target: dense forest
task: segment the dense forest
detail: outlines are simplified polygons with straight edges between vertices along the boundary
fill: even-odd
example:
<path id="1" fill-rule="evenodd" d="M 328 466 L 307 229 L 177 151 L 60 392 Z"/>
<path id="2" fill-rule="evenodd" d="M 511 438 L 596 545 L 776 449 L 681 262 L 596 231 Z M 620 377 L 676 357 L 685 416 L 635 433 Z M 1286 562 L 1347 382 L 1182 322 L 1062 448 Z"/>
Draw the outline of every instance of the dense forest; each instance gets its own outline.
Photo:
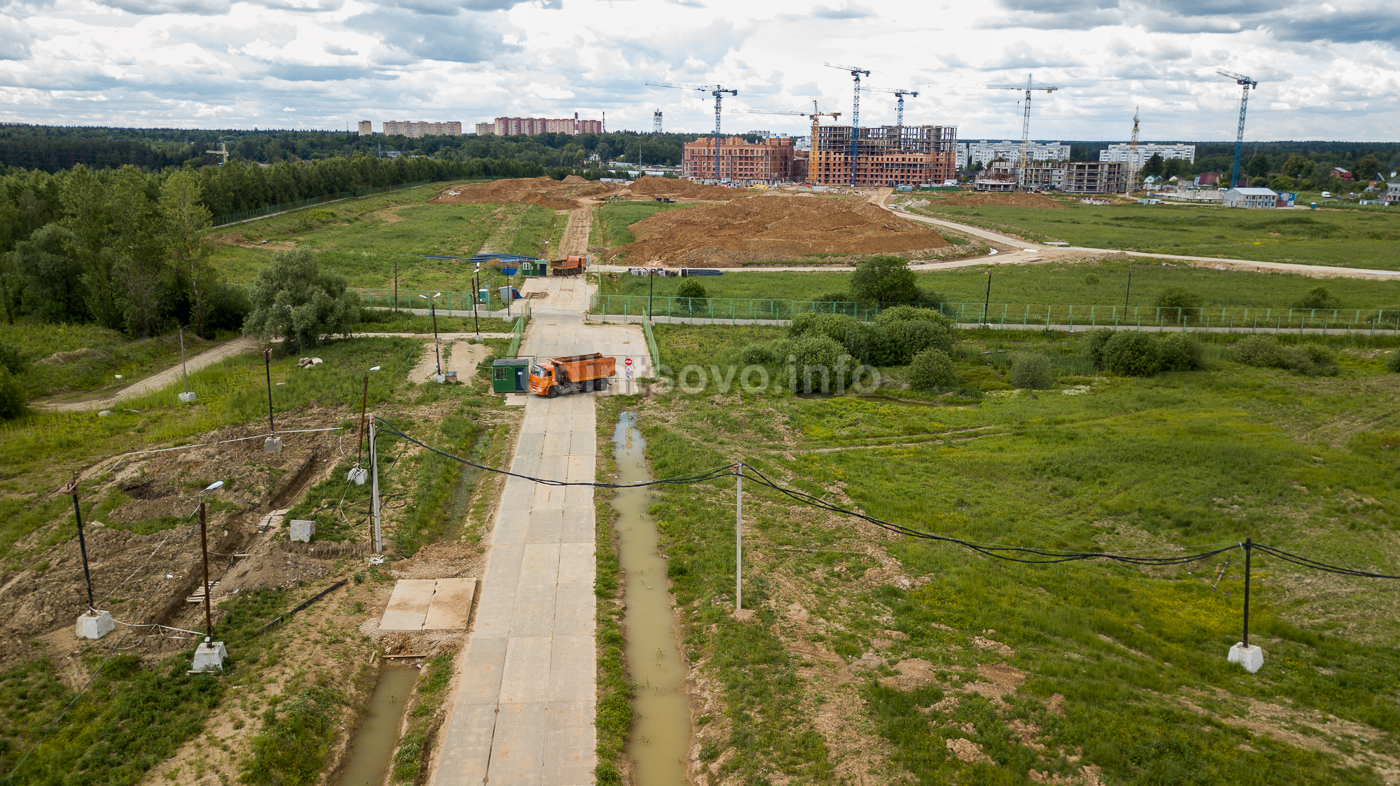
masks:
<path id="1" fill-rule="evenodd" d="M 697 137 L 693 134 L 642 134 L 633 132 L 569 135 L 553 133 L 530 136 L 438 136 L 413 138 L 332 131 L 139 129 L 0 125 L 0 166 L 56 172 L 81 164 L 91 168 L 109 168 L 127 165 L 155 169 L 187 164 L 216 164 L 223 156 L 211 152 L 226 146 L 230 161 L 269 163 L 311 161 L 362 155 L 382 157 L 394 152 L 406 157 L 424 156 L 461 161 L 477 159 L 511 160 L 547 168 L 587 169 L 592 155 L 604 161 L 614 158 L 644 165 L 679 165 L 684 143 Z"/>

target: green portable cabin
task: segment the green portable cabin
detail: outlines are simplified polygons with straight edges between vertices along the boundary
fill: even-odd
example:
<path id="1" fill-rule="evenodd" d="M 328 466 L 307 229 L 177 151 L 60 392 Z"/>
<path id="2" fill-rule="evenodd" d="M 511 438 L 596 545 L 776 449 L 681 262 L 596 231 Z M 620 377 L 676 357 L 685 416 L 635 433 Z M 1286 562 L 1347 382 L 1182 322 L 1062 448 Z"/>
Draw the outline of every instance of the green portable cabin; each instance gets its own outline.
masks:
<path id="1" fill-rule="evenodd" d="M 528 391 L 528 369 L 530 362 L 530 358 L 517 358 L 515 359 L 498 359 L 493 362 L 492 370 L 493 392 L 500 393 L 523 393 Z"/>

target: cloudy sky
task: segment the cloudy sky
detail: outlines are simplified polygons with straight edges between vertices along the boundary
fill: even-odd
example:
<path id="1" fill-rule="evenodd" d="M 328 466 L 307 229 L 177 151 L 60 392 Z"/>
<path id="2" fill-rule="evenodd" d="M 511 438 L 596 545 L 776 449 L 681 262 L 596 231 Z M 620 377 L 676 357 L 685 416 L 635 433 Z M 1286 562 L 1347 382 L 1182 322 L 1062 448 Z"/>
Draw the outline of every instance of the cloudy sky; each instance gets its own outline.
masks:
<path id="1" fill-rule="evenodd" d="M 961 139 L 1020 137 L 1021 91 L 986 89 L 987 84 L 1041 82 L 1060 89 L 1034 95 L 1031 135 L 1039 139 L 1126 139 L 1135 107 L 1141 106 L 1143 140 L 1234 140 L 1240 89 L 1216 68 L 1247 74 L 1261 83 L 1251 96 L 1247 138 L 1391 141 L 1400 135 L 1400 4 L 1390 0 L 995 0 L 977 3 L 832 0 L 34 0 L 9 0 L 0 13 L 0 121 L 50 124 L 200 127 L 341 129 L 362 120 L 460 120 L 466 126 L 501 115 L 606 118 L 608 130 L 651 129 L 653 109 L 663 110 L 666 131 L 703 131 L 713 128 L 713 99 L 697 91 L 648 87 L 645 82 L 717 83 L 740 92 L 724 102 L 724 129 L 800 133 L 810 123 L 800 117 L 741 113 L 764 109 L 840 111 L 850 121 L 852 77 L 827 62 L 869 69 L 865 86 L 919 90 L 906 104 L 906 124 L 956 124 Z M 894 95 L 862 93 L 861 125 L 894 123 Z"/>

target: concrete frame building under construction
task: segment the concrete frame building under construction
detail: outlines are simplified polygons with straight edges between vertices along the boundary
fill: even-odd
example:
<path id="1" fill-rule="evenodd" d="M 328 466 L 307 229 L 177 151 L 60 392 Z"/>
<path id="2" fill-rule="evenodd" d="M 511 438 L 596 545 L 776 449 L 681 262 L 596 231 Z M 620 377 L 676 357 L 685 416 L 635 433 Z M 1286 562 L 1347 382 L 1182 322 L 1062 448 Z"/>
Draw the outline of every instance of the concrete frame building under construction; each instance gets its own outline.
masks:
<path id="1" fill-rule="evenodd" d="M 749 142 L 743 137 L 720 138 L 717 157 L 714 137 L 706 136 L 684 144 L 682 175 L 687 179 L 701 181 L 730 182 L 740 185 L 770 184 L 794 179 L 794 139 L 785 137 L 770 137 L 758 142 Z"/>
<path id="2" fill-rule="evenodd" d="M 956 178 L 956 128 L 940 126 L 880 126 L 858 129 L 854 184 L 858 187 L 887 187 L 901 185 L 939 184 Z M 848 126 L 819 126 L 812 146 L 808 177 L 811 182 L 822 185 L 851 185 L 852 181 L 850 162 L 852 129 Z"/>

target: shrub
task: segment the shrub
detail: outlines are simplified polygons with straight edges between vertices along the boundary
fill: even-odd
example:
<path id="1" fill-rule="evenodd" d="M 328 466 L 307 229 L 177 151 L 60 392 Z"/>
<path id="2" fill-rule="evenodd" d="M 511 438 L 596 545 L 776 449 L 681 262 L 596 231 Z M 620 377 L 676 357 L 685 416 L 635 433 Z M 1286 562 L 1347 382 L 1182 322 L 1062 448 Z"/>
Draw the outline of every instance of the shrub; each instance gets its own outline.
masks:
<path id="1" fill-rule="evenodd" d="M 1160 367 L 1160 354 L 1158 342 L 1150 334 L 1137 331 L 1125 331 L 1114 334 L 1103 347 L 1104 368 L 1115 374 L 1123 376 L 1149 376 L 1157 373 Z"/>
<path id="2" fill-rule="evenodd" d="M 930 348 L 919 353 L 910 365 L 909 378 L 911 384 L 914 388 L 922 390 L 933 390 L 951 386 L 955 380 L 953 361 L 945 351 L 935 348 Z"/>
<path id="3" fill-rule="evenodd" d="M 1246 365 L 1258 367 L 1285 368 L 1286 364 L 1281 346 L 1275 337 L 1266 335 L 1247 337 L 1239 342 L 1234 349 L 1234 357 L 1236 361 Z"/>
<path id="4" fill-rule="evenodd" d="M 789 326 L 788 334 L 795 339 L 806 336 L 824 336 L 838 342 L 842 341 L 847 331 L 850 327 L 858 324 L 854 318 L 845 315 L 837 314 L 806 312 L 795 316 Z"/>
<path id="5" fill-rule="evenodd" d="M 1325 286 L 1318 286 L 1311 289 L 1303 296 L 1294 301 L 1290 307 L 1296 309 L 1333 309 L 1340 308 L 1340 301 L 1333 296 Z"/>
<path id="6" fill-rule="evenodd" d="M 738 355 L 740 363 L 746 365 L 758 365 L 769 366 L 778 364 L 782 359 L 778 355 L 772 343 L 756 343 L 746 345 L 740 350 Z"/>
<path id="7" fill-rule="evenodd" d="M 1021 389 L 1047 389 L 1054 383 L 1055 375 L 1048 358 L 1041 354 L 1033 353 L 1018 353 L 1014 358 L 1009 377 L 1012 386 Z"/>
<path id="8" fill-rule="evenodd" d="M 1159 338 L 1160 368 L 1164 371 L 1189 371 L 1198 370 L 1203 367 L 1203 351 L 1199 343 L 1185 333 L 1176 333 Z"/>
<path id="9" fill-rule="evenodd" d="M 1389 354 L 1386 359 L 1386 366 L 1391 373 L 1400 373 L 1400 349 L 1397 350 Z"/>
<path id="10" fill-rule="evenodd" d="M 17 376 L 23 373 L 28 365 L 21 351 L 15 346 L 8 344 L 0 344 L 0 367 L 6 370 L 12 375 Z"/>
<path id="11" fill-rule="evenodd" d="M 0 419 L 12 419 L 24 414 L 26 407 L 26 398 L 24 390 L 16 376 L 11 374 L 7 368 L 0 366 Z"/>
<path id="12" fill-rule="evenodd" d="M 1105 367 L 1103 353 L 1104 347 L 1114 335 L 1114 331 L 1109 329 L 1096 329 L 1089 333 L 1086 349 L 1086 353 L 1091 363 L 1097 368 L 1101 369 Z"/>
<path id="13" fill-rule="evenodd" d="M 792 341 L 789 354 L 795 357 L 799 388 L 807 392 L 829 392 L 836 389 L 844 389 L 850 382 L 858 363 L 850 357 L 841 344 L 827 336 L 808 336 Z"/>
<path id="14" fill-rule="evenodd" d="M 1313 343 L 1309 343 L 1301 346 L 1287 348 L 1284 353 L 1288 368 L 1298 373 L 1308 376 L 1333 376 L 1340 372 L 1335 352 L 1324 345 Z"/>
<path id="15" fill-rule="evenodd" d="M 680 298 L 703 299 L 708 297 L 705 288 L 701 282 L 693 278 L 688 277 L 679 286 L 676 292 L 676 297 Z"/>
<path id="16" fill-rule="evenodd" d="M 1155 299 L 1154 305 L 1162 310 L 1160 315 L 1164 321 L 1169 323 L 1196 320 L 1200 314 L 1201 296 L 1180 287 L 1170 287 L 1161 291 Z"/>
<path id="17" fill-rule="evenodd" d="M 831 292 L 820 295 L 813 298 L 813 302 L 853 302 L 853 299 L 849 292 L 842 291 L 838 292 Z"/>
<path id="18" fill-rule="evenodd" d="M 852 276 L 850 290 L 856 301 L 864 303 L 907 303 L 916 302 L 920 296 L 914 273 L 910 270 L 906 259 L 890 255 L 870 256 L 860 262 Z"/>
<path id="19" fill-rule="evenodd" d="M 887 349 L 890 356 L 884 360 L 887 365 L 904 365 L 912 362 L 915 356 L 927 349 L 937 349 L 947 354 L 951 353 L 953 342 L 950 332 L 941 323 L 931 320 L 906 320 L 892 323 L 879 328 L 883 331 L 887 340 Z"/>
<path id="20" fill-rule="evenodd" d="M 914 320 L 935 322 L 951 330 L 955 325 L 954 321 L 938 310 L 905 305 L 884 309 L 875 317 L 875 324 L 884 326 L 897 322 Z"/>

